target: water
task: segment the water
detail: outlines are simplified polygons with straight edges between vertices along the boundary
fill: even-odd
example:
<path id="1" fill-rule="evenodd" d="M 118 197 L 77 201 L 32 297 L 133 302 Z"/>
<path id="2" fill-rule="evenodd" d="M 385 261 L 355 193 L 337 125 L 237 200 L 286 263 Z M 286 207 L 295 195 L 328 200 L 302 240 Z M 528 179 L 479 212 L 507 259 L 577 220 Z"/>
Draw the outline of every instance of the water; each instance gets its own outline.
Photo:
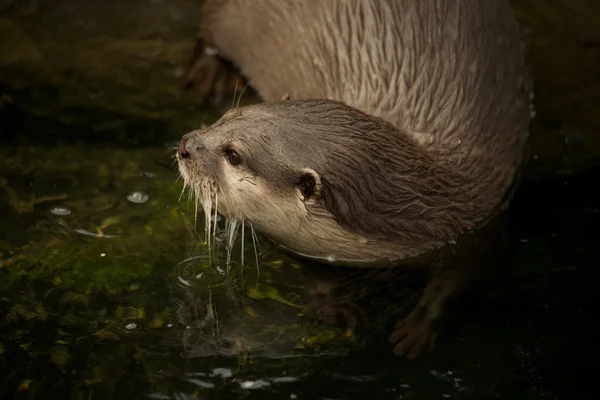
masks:
<path id="1" fill-rule="evenodd" d="M 341 272 L 287 258 L 259 236 L 258 269 L 251 236 L 246 234 L 245 261 L 242 268 L 239 239 L 231 254 L 209 262 L 202 220 L 194 221 L 194 204 L 179 198 L 180 190 L 166 145 L 138 148 L 93 145 L 17 145 L 6 143 L 0 149 L 1 192 L 0 243 L 1 258 L 0 389 L 5 398 L 86 398 L 232 398 L 362 398 L 362 393 L 378 398 L 549 398 L 586 397 L 584 390 L 592 390 L 596 343 L 593 325 L 596 313 L 597 252 L 600 200 L 593 183 L 599 178 L 596 172 L 550 182 L 523 182 L 509 212 L 509 226 L 501 274 L 491 282 L 485 281 L 454 307 L 433 352 L 413 361 L 393 355 L 386 338 L 396 316 L 408 311 L 422 288 L 423 277 L 399 273 Z M 227 247 L 228 235 L 237 228 L 220 225 L 215 244 Z"/>

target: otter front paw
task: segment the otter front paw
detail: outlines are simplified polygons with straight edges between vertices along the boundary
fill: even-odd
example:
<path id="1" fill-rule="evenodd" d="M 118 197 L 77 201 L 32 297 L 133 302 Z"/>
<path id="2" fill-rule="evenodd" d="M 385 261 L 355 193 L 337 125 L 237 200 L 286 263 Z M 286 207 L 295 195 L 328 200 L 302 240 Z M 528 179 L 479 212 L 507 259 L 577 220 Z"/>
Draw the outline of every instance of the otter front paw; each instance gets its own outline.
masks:
<path id="1" fill-rule="evenodd" d="M 427 312 L 420 312 L 412 312 L 405 318 L 400 320 L 396 323 L 394 332 L 389 337 L 389 341 L 396 344 L 393 352 L 397 355 L 406 355 L 408 358 L 415 359 L 426 347 L 429 352 L 433 349 L 437 334 L 433 329 L 430 321 L 427 317 Z"/>
<path id="2" fill-rule="evenodd" d="M 192 65 L 189 71 L 184 78 L 184 86 L 194 86 L 202 104 L 211 97 L 214 104 L 221 105 L 228 96 L 231 100 L 235 94 L 241 92 L 247 83 L 245 78 L 235 69 L 235 67 L 218 55 L 216 50 L 210 47 L 204 45 L 199 38 L 192 56 Z"/>

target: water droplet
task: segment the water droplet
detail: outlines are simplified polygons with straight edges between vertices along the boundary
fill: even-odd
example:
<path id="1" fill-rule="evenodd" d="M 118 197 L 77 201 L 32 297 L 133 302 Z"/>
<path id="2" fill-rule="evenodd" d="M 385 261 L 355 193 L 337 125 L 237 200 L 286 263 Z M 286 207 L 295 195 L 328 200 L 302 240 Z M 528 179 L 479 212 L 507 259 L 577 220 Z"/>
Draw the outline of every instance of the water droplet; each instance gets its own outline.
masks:
<path id="1" fill-rule="evenodd" d="M 190 376 L 192 377 L 196 376 L 207 377 L 208 375 L 208 374 L 201 372 L 194 372 L 190 373 L 186 373 L 186 376 Z"/>
<path id="2" fill-rule="evenodd" d="M 225 368 L 216 368 L 212 371 L 212 375 L 215 376 L 219 376 L 223 378 L 229 378 L 233 376 L 231 369 Z"/>
<path id="3" fill-rule="evenodd" d="M 210 388 L 214 388 L 216 386 L 214 384 L 197 379 L 188 379 L 187 382 L 191 383 L 199 387 L 210 389 Z"/>
<path id="4" fill-rule="evenodd" d="M 131 322 L 125 325 L 125 329 L 129 330 L 133 330 L 137 328 L 137 324 L 133 322 Z"/>
<path id="5" fill-rule="evenodd" d="M 256 381 L 245 381 L 240 383 L 240 387 L 243 389 L 259 389 L 265 387 L 269 387 L 270 385 L 269 383 L 263 380 L 260 379 Z"/>
<path id="6" fill-rule="evenodd" d="M 71 212 L 68 208 L 61 206 L 57 206 L 50 209 L 50 211 L 51 213 L 56 215 L 63 216 L 70 215 L 71 213 Z"/>
<path id="7" fill-rule="evenodd" d="M 106 255 L 106 253 L 101 253 L 100 255 L 101 257 L 105 257 Z"/>
<path id="8" fill-rule="evenodd" d="M 128 195 L 127 198 L 130 201 L 134 203 L 142 203 L 146 202 L 149 198 L 149 196 L 143 192 L 139 191 L 135 192 L 133 192 Z"/>

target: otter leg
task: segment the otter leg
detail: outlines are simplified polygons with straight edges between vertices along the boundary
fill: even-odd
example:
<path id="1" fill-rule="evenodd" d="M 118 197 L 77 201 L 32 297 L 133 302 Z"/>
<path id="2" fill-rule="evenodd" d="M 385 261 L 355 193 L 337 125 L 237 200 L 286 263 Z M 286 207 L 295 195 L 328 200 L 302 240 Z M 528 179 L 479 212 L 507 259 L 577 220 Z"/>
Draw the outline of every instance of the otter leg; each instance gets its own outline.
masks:
<path id="1" fill-rule="evenodd" d="M 198 36 L 191 58 L 190 63 L 191 67 L 183 79 L 185 87 L 193 85 L 197 92 L 202 104 L 211 96 L 215 104 L 220 105 L 229 97 L 232 101 L 237 91 L 241 92 L 247 83 L 246 80 L 231 63 L 219 56 L 216 49 L 205 45 L 204 41 Z"/>
<path id="2" fill-rule="evenodd" d="M 449 297 L 457 291 L 462 282 L 464 272 L 459 269 L 447 268 L 440 266 L 433 266 L 432 276 L 427 284 L 419 302 L 405 318 L 398 320 L 394 331 L 389 337 L 389 341 L 396 344 L 394 353 L 398 355 L 405 355 L 409 358 L 415 358 L 426 348 L 430 351 L 432 350 L 437 336 L 433 324 L 441 314 L 442 309 Z"/>
<path id="3" fill-rule="evenodd" d="M 488 223 L 486 227 L 473 234 L 463 236 L 458 246 L 446 248 L 447 252 L 440 254 L 431 266 L 430 278 L 418 303 L 408 316 L 398 321 L 394 331 L 388 339 L 396 344 L 394 352 L 399 355 L 407 354 L 407 358 L 416 358 L 425 347 L 432 351 L 437 334 L 434 326 L 449 298 L 460 291 L 480 285 L 484 282 L 489 282 L 495 278 L 498 272 L 497 267 L 502 267 L 502 258 L 504 246 L 506 242 L 506 225 L 508 221 L 505 214 L 500 214 Z"/>

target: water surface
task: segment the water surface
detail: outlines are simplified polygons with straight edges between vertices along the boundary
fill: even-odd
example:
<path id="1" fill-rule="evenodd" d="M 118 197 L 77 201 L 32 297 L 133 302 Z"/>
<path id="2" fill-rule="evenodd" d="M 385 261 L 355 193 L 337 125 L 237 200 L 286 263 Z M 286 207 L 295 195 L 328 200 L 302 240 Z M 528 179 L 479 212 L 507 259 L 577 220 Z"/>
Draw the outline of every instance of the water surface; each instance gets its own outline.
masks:
<path id="1" fill-rule="evenodd" d="M 2 290 L 0 298 L 0 393 L 11 398 L 73 398 L 308 398 L 337 399 L 370 397 L 398 399 L 471 398 L 590 398 L 595 361 L 596 335 L 592 325 L 596 312 L 597 252 L 600 203 L 593 184 L 599 178 L 595 172 L 552 182 L 523 182 L 512 204 L 500 275 L 464 296 L 454 307 L 433 352 L 411 361 L 394 355 L 386 339 L 395 317 L 407 312 L 422 289 L 424 275 L 396 273 L 380 277 L 344 270 L 328 271 L 323 267 L 287 258 L 259 235 L 256 254 L 247 230 L 244 267 L 238 242 L 228 266 L 223 258 L 210 261 L 203 239 L 202 216 L 195 222 L 193 203 L 180 198 L 181 186 L 172 164 L 171 142 L 142 147 L 93 143 L 41 145 L 21 142 L 0 147 L 0 269 Z"/>

